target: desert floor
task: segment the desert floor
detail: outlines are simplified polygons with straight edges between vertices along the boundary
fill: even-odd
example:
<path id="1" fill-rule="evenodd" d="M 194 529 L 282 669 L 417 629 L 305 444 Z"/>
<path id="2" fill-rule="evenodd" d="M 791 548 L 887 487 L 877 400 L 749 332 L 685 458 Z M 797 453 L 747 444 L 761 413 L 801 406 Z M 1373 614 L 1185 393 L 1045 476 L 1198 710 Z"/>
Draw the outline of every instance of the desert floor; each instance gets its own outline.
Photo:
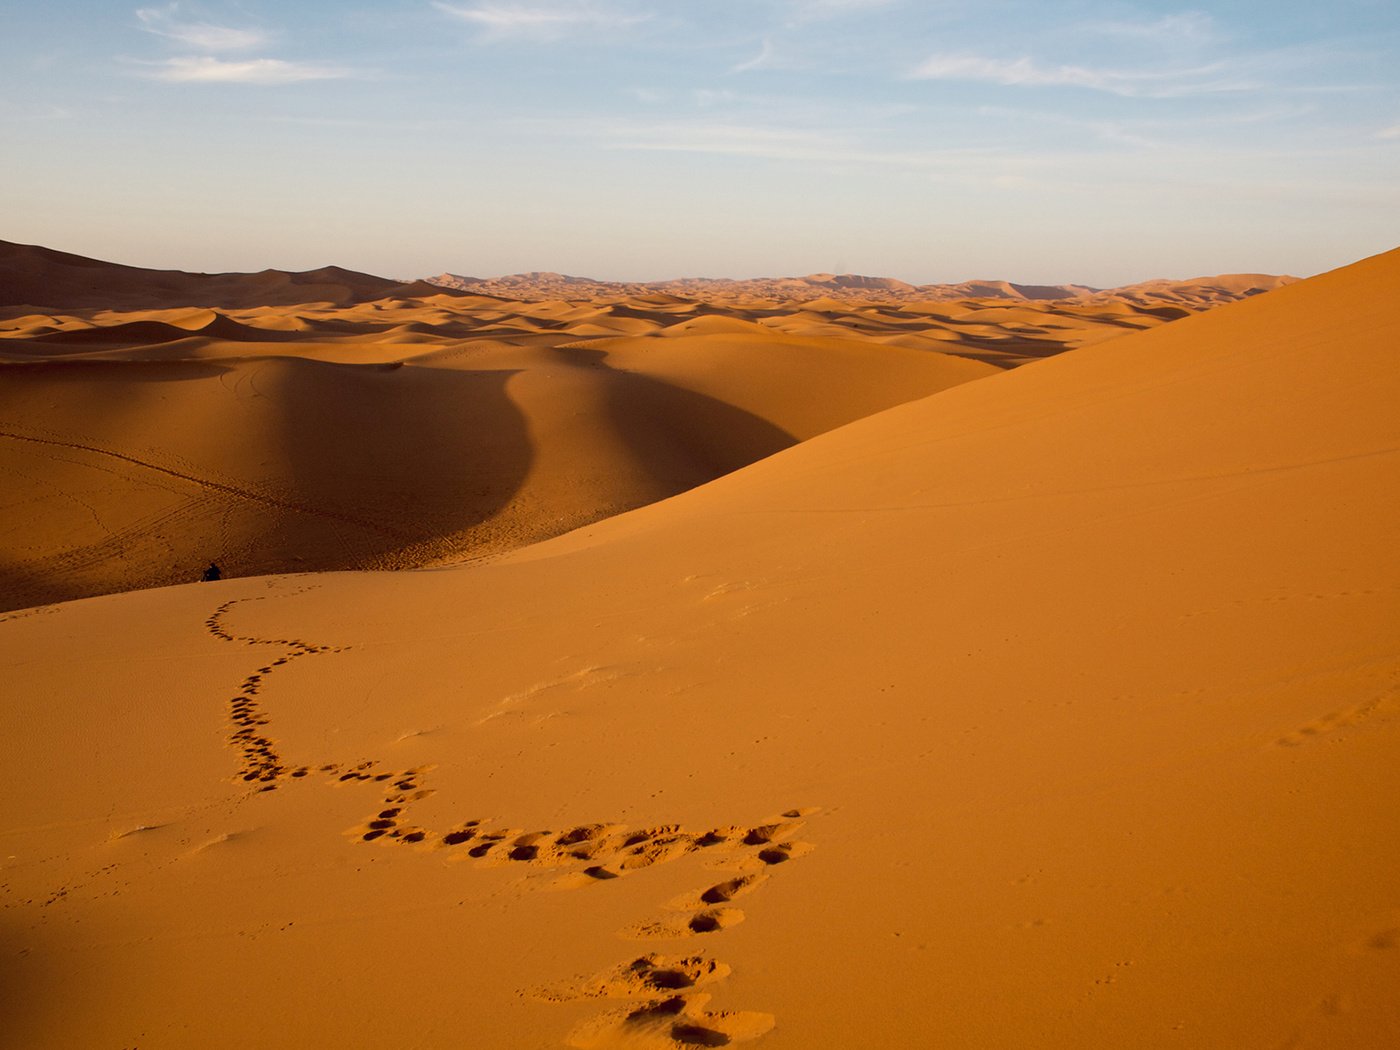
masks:
<path id="1" fill-rule="evenodd" d="M 7 810 L 0 841 L 0 1044 L 17 1047 L 829 1048 L 1380 1048 L 1400 1038 L 1400 545 L 1400 251 L 1201 313 L 1121 301 L 1027 304 L 533 303 L 429 294 L 351 303 L 4 313 L 0 467 L 7 489 L 0 737 Z M 181 585 L 213 559 L 243 578 Z"/>

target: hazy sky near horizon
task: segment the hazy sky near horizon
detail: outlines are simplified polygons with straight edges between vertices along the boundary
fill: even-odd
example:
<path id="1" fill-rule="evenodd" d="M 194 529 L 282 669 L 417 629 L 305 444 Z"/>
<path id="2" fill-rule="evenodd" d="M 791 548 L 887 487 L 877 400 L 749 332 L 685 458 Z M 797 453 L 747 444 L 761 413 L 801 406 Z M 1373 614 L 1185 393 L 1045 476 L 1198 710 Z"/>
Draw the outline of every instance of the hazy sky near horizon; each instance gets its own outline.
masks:
<path id="1" fill-rule="evenodd" d="M 1400 244 L 1400 1 L 1334 0 L 1329 5 L 1223 0 L 1189 4 L 1095 0 L 521 0 L 198 0 L 137 4 L 54 0 L 6 4 L 0 48 L 0 237 L 139 265 L 209 271 L 342 265 L 394 277 L 552 270 L 609 279 L 855 272 L 926 282 L 986 278 L 1108 286 L 1154 277 L 1237 271 L 1311 274 Z"/>

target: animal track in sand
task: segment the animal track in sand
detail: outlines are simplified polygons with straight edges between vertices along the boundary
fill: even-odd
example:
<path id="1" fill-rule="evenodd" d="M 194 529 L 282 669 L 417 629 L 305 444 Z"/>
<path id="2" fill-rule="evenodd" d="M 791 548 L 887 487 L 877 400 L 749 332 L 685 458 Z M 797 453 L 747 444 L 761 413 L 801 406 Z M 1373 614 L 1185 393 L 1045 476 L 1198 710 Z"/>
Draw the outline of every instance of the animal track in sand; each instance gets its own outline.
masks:
<path id="1" fill-rule="evenodd" d="M 694 832 L 674 823 L 635 829 L 613 822 L 577 824 L 560 831 L 511 829 L 483 816 L 466 819 L 444 831 L 428 829 L 409 820 L 413 804 L 435 794 L 422 784 L 432 765 L 399 771 L 382 770 L 375 759 L 290 766 L 267 728 L 272 722 L 260 698 L 274 676 L 297 659 L 346 650 L 295 639 L 270 639 L 235 633 L 228 616 L 239 603 L 264 600 L 271 595 L 222 602 L 204 622 L 210 635 L 232 644 L 279 647 L 283 652 L 245 677 L 228 705 L 233 729 L 228 742 L 241 757 L 238 778 L 261 791 L 273 790 L 286 781 L 316 779 L 335 787 L 369 783 L 381 787 L 380 803 L 372 815 L 345 833 L 355 843 L 412 847 L 486 865 L 562 871 L 551 883 L 558 890 L 602 885 L 698 852 L 738 874 L 672 901 L 664 918 L 636 924 L 619 933 L 622 937 L 654 939 L 712 938 L 745 920 L 745 913 L 729 903 L 764 886 L 774 866 L 803 855 L 814 847 L 794 837 L 817 807 L 795 808 L 757 825 L 722 825 Z M 646 1000 L 628 1009 L 610 1011 L 577 1027 L 569 1038 L 570 1045 L 585 1050 L 613 1046 L 669 1048 L 724 1045 L 756 1039 L 771 1030 L 775 1021 L 769 1014 L 714 1012 L 704 1009 L 711 996 L 695 989 L 724 979 L 731 971 L 724 963 L 695 956 L 674 959 L 646 954 L 566 993 L 541 993 L 548 1000 L 595 998 Z"/>

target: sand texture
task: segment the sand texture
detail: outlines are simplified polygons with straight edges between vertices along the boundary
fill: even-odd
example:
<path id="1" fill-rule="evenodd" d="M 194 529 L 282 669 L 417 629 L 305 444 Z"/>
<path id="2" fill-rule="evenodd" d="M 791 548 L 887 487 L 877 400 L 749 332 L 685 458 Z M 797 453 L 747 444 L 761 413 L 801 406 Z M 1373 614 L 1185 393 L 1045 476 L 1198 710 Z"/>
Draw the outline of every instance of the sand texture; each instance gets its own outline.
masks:
<path id="1" fill-rule="evenodd" d="M 201 274 L 143 270 L 26 246 L 0 244 L 0 393 L 0 610 L 195 580 L 212 564 L 234 577 L 284 572 L 418 567 L 500 553 L 685 491 L 814 436 L 876 412 L 1019 364 L 1170 321 L 1211 305 L 1191 282 L 1161 287 L 1148 296 L 1009 303 L 998 299 L 870 304 L 836 301 L 720 303 L 653 294 L 577 300 L 513 301 L 394 282 L 331 267 L 309 273 Z M 1240 295 L 1267 279 L 1248 277 L 1211 284 Z"/>
<path id="2" fill-rule="evenodd" d="M 491 558 L 422 571 L 301 573 L 197 583 L 25 609 L 0 617 L 4 780 L 0 1044 L 21 1047 L 815 1048 L 1384 1048 L 1400 1032 L 1400 388 L 1399 251 L 1152 329 L 1131 303 L 1113 302 L 1119 338 L 965 381 L 871 353 L 904 346 L 873 332 L 942 316 L 937 310 L 785 308 L 765 317 L 642 302 L 628 308 L 382 299 L 356 309 L 150 317 L 54 315 L 52 344 L 12 317 L 4 367 L 33 373 L 2 413 L 28 429 L 5 445 L 6 485 L 31 470 L 33 501 L 92 472 L 152 489 L 147 514 L 180 513 L 197 477 L 229 527 L 290 491 L 237 472 L 266 459 L 270 478 L 340 441 L 390 485 L 414 445 L 455 486 L 458 452 L 513 426 L 529 431 L 533 457 L 504 488 L 564 500 L 573 473 L 647 454 L 597 427 L 618 381 L 636 385 L 619 413 L 714 433 L 710 467 L 757 461 L 675 496 Z M 406 530 L 419 511 L 398 488 L 335 501 L 347 476 L 304 479 L 323 510 Z M 122 323 L 255 328 L 293 334 L 266 342 L 207 336 L 75 343 L 71 335 Z M 427 452 L 453 401 L 501 419 Z M 774 452 L 761 444 L 733 412 L 804 441 Z M 346 432 L 345 405 L 403 434 Z M 888 392 L 919 380 L 941 390 L 897 405 Z M 809 360 L 811 387 L 781 381 Z M 494 323 L 455 340 L 438 327 Z"/>

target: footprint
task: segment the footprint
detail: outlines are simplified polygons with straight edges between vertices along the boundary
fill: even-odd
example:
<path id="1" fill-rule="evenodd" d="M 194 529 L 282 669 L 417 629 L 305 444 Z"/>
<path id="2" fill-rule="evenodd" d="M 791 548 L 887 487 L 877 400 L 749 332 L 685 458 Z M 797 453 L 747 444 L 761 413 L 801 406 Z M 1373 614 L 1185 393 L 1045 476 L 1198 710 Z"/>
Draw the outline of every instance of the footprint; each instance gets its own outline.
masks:
<path id="1" fill-rule="evenodd" d="M 744 913 L 736 908 L 715 907 L 701 911 L 692 916 L 686 924 L 686 928 L 693 933 L 698 934 L 713 933 L 738 924 L 744 920 Z"/>
<path id="2" fill-rule="evenodd" d="M 707 889 L 700 894 L 700 901 L 709 905 L 723 904 L 753 891 L 769 878 L 766 874 L 756 873 L 725 881 Z"/>
<path id="3" fill-rule="evenodd" d="M 756 858 L 762 865 L 771 866 L 781 864 L 810 852 L 813 848 L 810 843 L 793 841 L 787 842 L 775 843 L 760 850 L 755 854 Z"/>
<path id="4" fill-rule="evenodd" d="M 674 939 L 713 934 L 741 923 L 745 917 L 741 909 L 729 907 L 711 907 L 696 911 L 688 916 L 670 920 L 652 921 L 638 924 L 624 931 L 623 936 L 639 939 Z"/>
<path id="5" fill-rule="evenodd" d="M 535 991 L 535 997 L 546 1001 L 565 1002 L 599 998 L 636 1000 L 654 998 L 658 992 L 668 993 L 697 988 L 720 981 L 731 974 L 730 966 L 701 956 L 669 957 L 656 954 L 647 954 L 597 975 L 564 986 Z"/>
<path id="6" fill-rule="evenodd" d="M 676 832 L 648 839 L 626 851 L 624 857 L 619 863 L 621 868 L 631 871 L 639 870 L 674 859 L 691 851 L 694 841 L 691 836 L 680 832 Z"/>
<path id="7" fill-rule="evenodd" d="M 573 1030 L 567 1044 L 579 1050 L 598 1050 L 609 1047 L 634 1047 L 638 1050 L 672 1050 L 689 1047 L 717 1047 L 750 1041 L 766 1034 L 775 1026 L 772 1015 L 754 1012 L 710 1012 L 704 1009 L 711 997 L 706 992 L 655 1000 L 625 1011 L 614 1011 L 583 1023 Z"/>
<path id="8" fill-rule="evenodd" d="M 742 840 L 745 845 L 753 846 L 758 845 L 766 845 L 789 837 L 803 826 L 803 821 L 769 824 L 750 829 Z"/>

